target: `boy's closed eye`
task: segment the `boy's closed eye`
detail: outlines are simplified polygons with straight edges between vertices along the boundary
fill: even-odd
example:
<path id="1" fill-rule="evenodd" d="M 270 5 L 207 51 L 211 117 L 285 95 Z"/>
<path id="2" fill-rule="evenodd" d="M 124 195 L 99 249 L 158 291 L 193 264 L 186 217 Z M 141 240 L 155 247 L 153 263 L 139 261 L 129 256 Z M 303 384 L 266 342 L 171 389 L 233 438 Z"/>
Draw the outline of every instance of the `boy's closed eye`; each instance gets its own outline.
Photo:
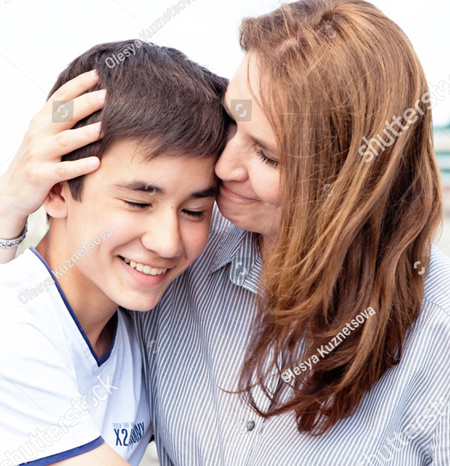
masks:
<path id="1" fill-rule="evenodd" d="M 124 200 L 125 204 L 131 208 L 131 209 L 141 211 L 146 210 L 151 207 L 152 207 L 152 204 L 146 203 L 140 203 L 128 201 Z M 183 208 L 182 212 L 187 215 L 196 218 L 203 218 L 205 213 L 204 211 L 196 211 L 184 209 Z"/>

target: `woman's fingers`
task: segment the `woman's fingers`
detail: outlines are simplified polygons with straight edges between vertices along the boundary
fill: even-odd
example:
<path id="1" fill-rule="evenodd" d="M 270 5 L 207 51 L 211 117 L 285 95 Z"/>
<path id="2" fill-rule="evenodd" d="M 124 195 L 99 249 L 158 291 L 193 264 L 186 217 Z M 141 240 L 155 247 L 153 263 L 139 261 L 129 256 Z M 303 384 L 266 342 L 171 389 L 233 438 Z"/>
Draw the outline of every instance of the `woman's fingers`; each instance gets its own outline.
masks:
<path id="1" fill-rule="evenodd" d="M 45 149 L 46 159 L 51 160 L 61 157 L 75 150 L 90 144 L 102 138 L 101 129 L 101 122 L 71 130 L 67 130 L 57 134 L 47 141 Z M 44 148 L 39 153 L 44 153 Z"/>
<path id="2" fill-rule="evenodd" d="M 57 101 L 69 101 L 74 99 L 85 93 L 95 85 L 98 81 L 98 73 L 94 70 L 89 72 L 84 73 L 69 81 L 59 88 L 49 99 L 50 102 Z"/>
<path id="3" fill-rule="evenodd" d="M 82 159 L 75 161 L 61 162 L 53 166 L 52 168 L 53 172 L 54 170 L 53 177 L 54 184 L 81 176 L 86 175 L 98 169 L 100 165 L 100 161 L 98 157 L 87 157 L 89 158 Z"/>
<path id="4" fill-rule="evenodd" d="M 90 92 L 68 102 L 63 103 L 56 108 L 56 111 L 53 107 L 53 102 L 51 102 L 52 107 L 46 105 L 45 111 L 42 116 L 49 122 L 53 123 L 49 128 L 49 134 L 55 134 L 70 129 L 79 121 L 98 111 L 104 106 L 106 94 L 106 90 L 100 90 L 98 91 Z M 51 116 L 50 120 L 48 110 L 52 111 Z"/>
<path id="5" fill-rule="evenodd" d="M 85 93 L 98 83 L 98 77 L 96 73 L 88 72 L 78 76 L 65 84 L 52 95 L 41 110 L 33 117 L 28 133 L 32 136 L 47 135 L 53 135 L 72 128 L 76 123 L 99 110 L 104 106 L 106 90 L 101 90 Z"/>
<path id="6" fill-rule="evenodd" d="M 75 122 L 77 122 L 87 117 L 95 112 L 99 110 L 104 106 L 106 95 L 106 89 L 101 90 L 92 92 L 82 95 L 74 100 L 74 114 L 73 118 Z"/>

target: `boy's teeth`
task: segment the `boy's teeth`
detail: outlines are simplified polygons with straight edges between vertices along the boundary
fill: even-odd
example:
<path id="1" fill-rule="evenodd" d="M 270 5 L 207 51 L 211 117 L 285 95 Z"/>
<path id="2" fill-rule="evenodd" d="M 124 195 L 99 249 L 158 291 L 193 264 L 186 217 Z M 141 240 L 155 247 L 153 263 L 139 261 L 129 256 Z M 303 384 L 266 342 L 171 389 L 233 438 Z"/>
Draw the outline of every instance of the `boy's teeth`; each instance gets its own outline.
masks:
<path id="1" fill-rule="evenodd" d="M 167 269 L 161 269 L 153 268 L 150 266 L 139 263 L 137 263 L 131 260 L 124 258 L 124 262 L 128 264 L 133 268 L 140 272 L 145 274 L 154 276 L 159 275 L 166 273 Z"/>

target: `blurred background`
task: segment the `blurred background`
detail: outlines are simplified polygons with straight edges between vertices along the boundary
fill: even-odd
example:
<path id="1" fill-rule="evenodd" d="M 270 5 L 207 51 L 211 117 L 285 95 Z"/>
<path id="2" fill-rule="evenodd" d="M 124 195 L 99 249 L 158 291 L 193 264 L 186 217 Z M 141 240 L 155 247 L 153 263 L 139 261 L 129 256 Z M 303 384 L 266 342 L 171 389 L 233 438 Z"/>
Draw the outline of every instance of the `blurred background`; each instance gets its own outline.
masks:
<path id="1" fill-rule="evenodd" d="M 144 0 L 99 0 L 95 1 L 81 0 L 75 2 L 51 0 L 0 0 L 0 136 L 2 143 L 0 154 L 0 174 L 5 171 L 18 148 L 32 116 L 43 106 L 48 92 L 59 74 L 71 60 L 97 43 L 136 38 L 170 8 L 181 3 L 176 0 L 159 0 L 155 3 Z M 435 148 L 441 170 L 445 203 L 445 218 L 441 234 L 435 241 L 444 253 L 450 256 L 450 49 L 447 36 L 450 5 L 449 0 L 374 0 L 374 4 L 400 25 L 409 37 L 424 67 L 434 100 Z M 220 2 L 209 0 L 182 0 L 184 8 L 150 39 L 154 43 L 179 48 L 192 59 L 225 77 L 232 78 L 242 56 L 237 40 L 239 23 L 243 17 L 265 13 L 277 7 L 281 2 L 273 0 L 229 0 Z M 24 247 L 37 244 L 45 232 L 45 214 L 41 210 L 30 218 L 30 231 Z M 152 446 L 142 464 L 146 466 L 159 464 Z"/>

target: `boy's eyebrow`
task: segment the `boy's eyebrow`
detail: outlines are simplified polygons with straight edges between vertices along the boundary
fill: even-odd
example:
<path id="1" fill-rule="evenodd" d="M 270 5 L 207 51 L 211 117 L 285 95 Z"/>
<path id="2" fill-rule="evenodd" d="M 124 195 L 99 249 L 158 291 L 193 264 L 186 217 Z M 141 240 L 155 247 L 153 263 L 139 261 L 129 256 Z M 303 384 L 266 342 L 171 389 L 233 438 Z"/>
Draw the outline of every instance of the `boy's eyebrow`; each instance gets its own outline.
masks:
<path id="1" fill-rule="evenodd" d="M 151 183 L 146 183 L 142 181 L 130 181 L 132 182 L 125 183 L 115 184 L 116 187 L 132 191 L 136 191 L 148 193 L 164 195 L 167 192 L 162 188 L 157 186 Z M 219 191 L 218 186 L 214 184 L 204 189 L 197 191 L 193 192 L 189 197 L 195 199 L 200 199 L 212 197 L 217 197 Z"/>
<path id="2" fill-rule="evenodd" d="M 199 199 L 213 197 L 217 197 L 219 193 L 219 189 L 217 185 L 213 185 L 205 189 L 192 193 L 190 197 L 192 198 Z"/>
<path id="3" fill-rule="evenodd" d="M 276 160 L 278 158 L 277 151 L 275 150 L 268 144 L 252 136 L 249 137 L 266 152 L 273 156 Z M 226 102 L 222 102 L 222 105 L 225 111 L 228 115 L 231 120 L 235 123 L 235 119 L 232 114 L 230 110 L 225 103 Z"/>
<path id="4" fill-rule="evenodd" d="M 159 194 L 164 195 L 165 191 L 163 188 L 156 186 L 151 183 L 146 183 L 142 181 L 129 181 L 131 182 L 117 184 L 113 185 L 116 187 L 133 191 L 150 192 L 153 194 Z"/>

